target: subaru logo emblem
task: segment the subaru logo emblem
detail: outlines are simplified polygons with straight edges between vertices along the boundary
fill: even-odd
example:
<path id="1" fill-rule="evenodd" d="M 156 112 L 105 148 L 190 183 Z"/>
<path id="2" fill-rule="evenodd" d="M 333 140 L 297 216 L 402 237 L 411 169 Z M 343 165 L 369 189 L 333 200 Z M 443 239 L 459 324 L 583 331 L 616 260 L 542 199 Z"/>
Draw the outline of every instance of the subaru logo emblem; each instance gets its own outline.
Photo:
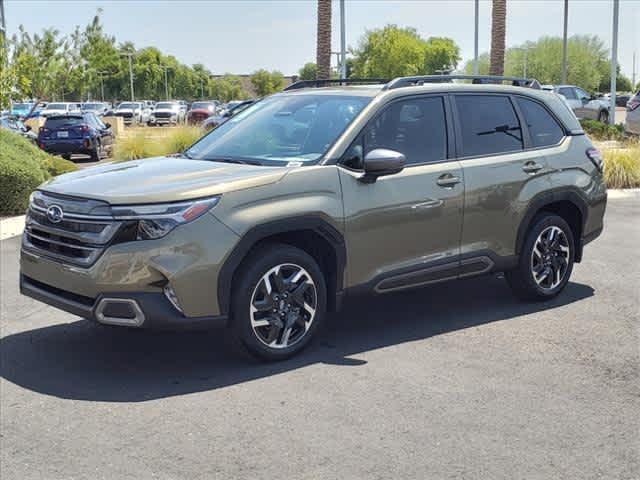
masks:
<path id="1" fill-rule="evenodd" d="M 61 207 L 57 205 L 51 205 L 47 210 L 47 219 L 53 223 L 58 223 L 62 221 L 63 219 L 63 211 Z"/>

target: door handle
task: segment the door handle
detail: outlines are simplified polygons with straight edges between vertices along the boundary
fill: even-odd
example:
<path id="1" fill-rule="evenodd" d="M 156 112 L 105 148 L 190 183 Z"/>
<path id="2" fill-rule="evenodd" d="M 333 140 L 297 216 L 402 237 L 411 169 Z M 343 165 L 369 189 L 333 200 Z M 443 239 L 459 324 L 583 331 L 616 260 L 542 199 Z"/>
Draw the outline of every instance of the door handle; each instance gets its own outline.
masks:
<path id="1" fill-rule="evenodd" d="M 528 161 L 530 162 L 525 163 L 523 167 L 522 168 L 524 172 L 529 173 L 535 173 L 543 168 L 543 166 L 533 161 Z"/>
<path id="2" fill-rule="evenodd" d="M 461 178 L 453 175 L 449 173 L 446 173 L 439 176 L 436 182 L 438 186 L 448 188 L 452 187 L 461 182 Z"/>

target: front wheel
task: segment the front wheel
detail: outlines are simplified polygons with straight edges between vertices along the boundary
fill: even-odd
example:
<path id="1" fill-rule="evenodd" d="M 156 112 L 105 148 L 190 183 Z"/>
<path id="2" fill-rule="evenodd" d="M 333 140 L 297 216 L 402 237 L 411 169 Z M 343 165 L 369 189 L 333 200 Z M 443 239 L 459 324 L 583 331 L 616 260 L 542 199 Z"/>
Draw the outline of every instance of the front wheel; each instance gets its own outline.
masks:
<path id="1" fill-rule="evenodd" d="M 250 354 L 269 361 L 282 360 L 288 358 L 305 348 L 314 336 L 324 319 L 326 308 L 326 288 L 324 276 L 315 260 L 304 251 L 288 245 L 274 244 L 259 250 L 246 260 L 238 275 L 232 300 L 232 325 L 233 333 Z"/>
<path id="2" fill-rule="evenodd" d="M 568 282 L 572 271 L 575 255 L 575 242 L 571 228 L 564 219 L 551 213 L 545 213 L 535 218 L 525 240 L 520 256 L 518 265 L 514 270 L 504 273 L 511 288 L 519 298 L 527 300 L 546 300 L 554 297 L 562 291 Z"/>

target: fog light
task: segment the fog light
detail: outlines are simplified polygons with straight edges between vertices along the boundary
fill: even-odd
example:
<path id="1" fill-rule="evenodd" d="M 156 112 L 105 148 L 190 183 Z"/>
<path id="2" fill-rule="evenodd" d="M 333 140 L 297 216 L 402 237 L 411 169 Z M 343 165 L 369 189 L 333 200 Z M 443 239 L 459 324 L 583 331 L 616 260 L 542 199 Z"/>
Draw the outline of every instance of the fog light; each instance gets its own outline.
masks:
<path id="1" fill-rule="evenodd" d="M 166 297 L 171 303 L 179 312 L 183 313 L 183 311 L 180 305 L 177 297 L 174 290 L 173 289 L 170 285 L 166 285 L 163 290 L 164 293 Z"/>

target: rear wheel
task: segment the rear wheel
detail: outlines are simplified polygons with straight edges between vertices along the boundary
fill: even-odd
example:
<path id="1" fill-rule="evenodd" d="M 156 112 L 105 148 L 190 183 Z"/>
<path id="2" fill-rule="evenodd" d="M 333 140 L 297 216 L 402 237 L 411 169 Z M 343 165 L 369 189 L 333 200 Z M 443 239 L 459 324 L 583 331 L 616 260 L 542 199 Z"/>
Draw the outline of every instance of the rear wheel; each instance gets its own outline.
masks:
<path id="1" fill-rule="evenodd" d="M 573 268 L 575 249 L 575 241 L 570 227 L 564 219 L 551 213 L 545 213 L 535 218 L 525 240 L 520 256 L 517 268 L 505 274 L 508 282 L 515 294 L 520 298 L 527 300 L 544 300 L 554 297 L 562 291 L 568 282 Z"/>
<path id="2" fill-rule="evenodd" d="M 62 154 L 62 158 L 66 160 L 71 160 L 71 154 Z"/>
<path id="3" fill-rule="evenodd" d="M 312 339 L 324 319 L 326 308 L 326 288 L 323 274 L 314 259 L 304 251 L 288 245 L 276 244 L 264 248 L 252 255 L 245 263 L 239 272 L 232 300 L 232 328 L 235 336 L 249 353 L 262 359 L 272 361 L 286 359 L 304 349 Z"/>
<path id="4" fill-rule="evenodd" d="M 97 141 L 94 149 L 90 154 L 92 162 L 93 161 L 98 161 L 103 158 L 104 158 L 104 150 L 100 141 Z"/>

